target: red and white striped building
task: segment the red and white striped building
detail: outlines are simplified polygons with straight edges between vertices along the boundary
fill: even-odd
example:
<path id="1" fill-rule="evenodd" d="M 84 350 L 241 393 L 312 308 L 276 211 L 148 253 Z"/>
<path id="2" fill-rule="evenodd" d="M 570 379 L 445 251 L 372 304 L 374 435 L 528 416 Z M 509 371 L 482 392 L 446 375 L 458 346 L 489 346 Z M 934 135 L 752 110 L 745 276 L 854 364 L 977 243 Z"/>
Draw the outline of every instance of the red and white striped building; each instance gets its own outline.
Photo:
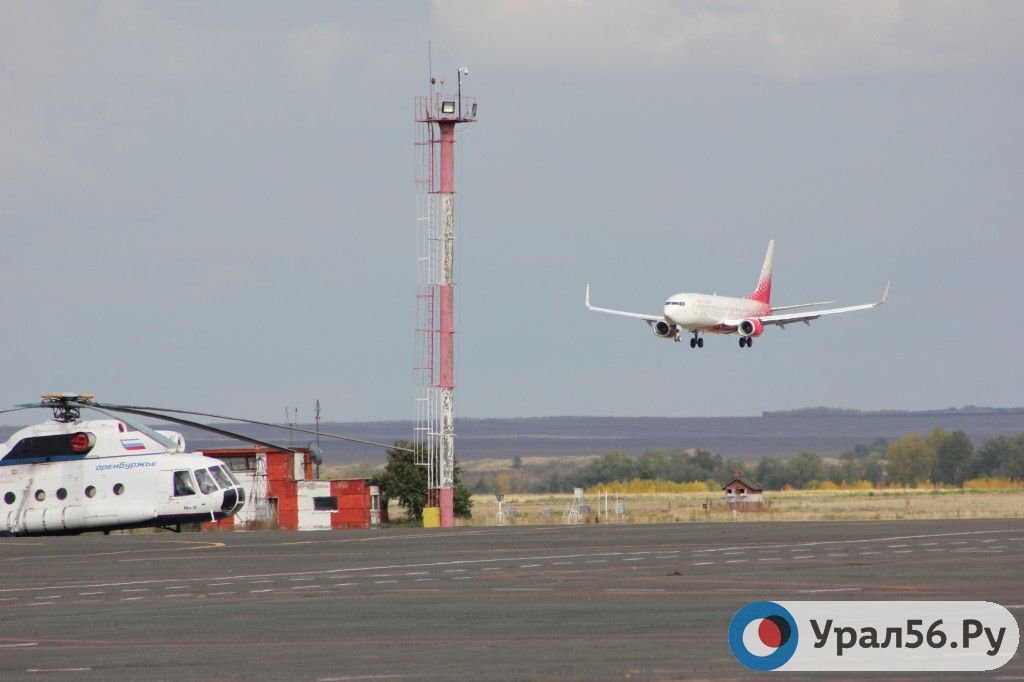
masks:
<path id="1" fill-rule="evenodd" d="M 387 522 L 386 510 L 380 510 L 380 490 L 364 479 L 344 480 L 317 480 L 313 455 L 306 449 L 297 447 L 295 451 L 259 448 L 204 449 L 203 454 L 225 462 L 242 484 L 246 492 L 246 501 L 240 513 L 221 521 L 203 525 L 207 528 L 275 528 L 293 530 L 318 530 L 370 528 Z"/>

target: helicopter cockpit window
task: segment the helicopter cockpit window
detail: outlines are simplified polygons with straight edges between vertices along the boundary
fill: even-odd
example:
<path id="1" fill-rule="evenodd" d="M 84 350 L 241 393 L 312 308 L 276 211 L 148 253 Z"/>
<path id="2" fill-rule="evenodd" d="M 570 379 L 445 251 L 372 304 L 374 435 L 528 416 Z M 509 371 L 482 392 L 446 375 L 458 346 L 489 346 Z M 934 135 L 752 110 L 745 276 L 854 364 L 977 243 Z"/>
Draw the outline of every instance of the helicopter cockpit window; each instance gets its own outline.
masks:
<path id="1" fill-rule="evenodd" d="M 241 483 L 228 466 L 222 466 L 223 471 L 229 478 L 234 485 L 239 486 L 241 485 Z"/>
<path id="2" fill-rule="evenodd" d="M 215 466 L 208 469 L 220 487 L 225 489 L 230 488 L 234 485 L 228 477 L 219 466 Z"/>
<path id="3" fill-rule="evenodd" d="M 217 486 L 205 469 L 199 469 L 194 472 L 198 483 L 200 491 L 204 494 L 208 494 L 214 492 L 218 489 Z"/>
<path id="4" fill-rule="evenodd" d="M 175 471 L 173 475 L 174 496 L 186 496 L 196 494 L 190 471 Z"/>

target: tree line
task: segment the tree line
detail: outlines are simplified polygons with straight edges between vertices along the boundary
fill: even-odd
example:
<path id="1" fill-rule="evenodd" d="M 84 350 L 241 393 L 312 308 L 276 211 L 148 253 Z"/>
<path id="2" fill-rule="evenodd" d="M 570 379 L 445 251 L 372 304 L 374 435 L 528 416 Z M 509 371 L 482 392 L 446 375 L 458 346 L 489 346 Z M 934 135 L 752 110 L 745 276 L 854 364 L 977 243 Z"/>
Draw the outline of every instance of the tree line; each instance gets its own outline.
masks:
<path id="1" fill-rule="evenodd" d="M 720 485 L 731 479 L 734 471 L 741 471 L 769 490 L 813 488 L 827 481 L 838 486 L 858 483 L 878 487 L 889 485 L 915 486 L 924 483 L 948 486 L 961 486 L 968 480 L 988 477 L 1024 481 L 1024 433 L 1014 437 L 1003 436 L 987 441 L 976 450 L 964 432 L 936 429 L 925 435 L 911 433 L 891 442 L 880 438 L 869 444 L 858 445 L 834 459 L 827 460 L 814 452 L 802 451 L 787 459 L 765 457 L 752 466 L 707 450 L 662 452 L 647 451 L 636 457 L 620 452 L 610 452 L 572 471 L 555 468 L 536 478 L 522 476 L 520 470 L 481 477 L 470 487 L 474 493 L 515 492 L 544 493 L 570 492 L 574 487 L 591 488 L 598 485 L 638 480 L 657 480 L 683 483 L 700 481 Z"/>

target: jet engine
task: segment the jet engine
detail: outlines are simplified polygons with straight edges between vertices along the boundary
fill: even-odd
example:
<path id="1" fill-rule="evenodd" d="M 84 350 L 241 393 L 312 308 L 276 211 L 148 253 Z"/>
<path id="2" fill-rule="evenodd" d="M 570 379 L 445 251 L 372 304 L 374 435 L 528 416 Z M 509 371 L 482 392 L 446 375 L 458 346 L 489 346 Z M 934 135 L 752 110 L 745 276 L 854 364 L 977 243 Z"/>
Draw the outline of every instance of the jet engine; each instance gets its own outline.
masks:
<path id="1" fill-rule="evenodd" d="M 676 325 L 667 323 L 663 320 L 657 321 L 650 321 L 649 324 L 654 334 L 659 337 L 669 339 L 674 339 L 679 333 L 679 329 Z"/>
<path id="2" fill-rule="evenodd" d="M 737 326 L 738 333 L 743 337 L 760 336 L 764 329 L 762 322 L 758 319 L 747 319 L 740 322 Z"/>

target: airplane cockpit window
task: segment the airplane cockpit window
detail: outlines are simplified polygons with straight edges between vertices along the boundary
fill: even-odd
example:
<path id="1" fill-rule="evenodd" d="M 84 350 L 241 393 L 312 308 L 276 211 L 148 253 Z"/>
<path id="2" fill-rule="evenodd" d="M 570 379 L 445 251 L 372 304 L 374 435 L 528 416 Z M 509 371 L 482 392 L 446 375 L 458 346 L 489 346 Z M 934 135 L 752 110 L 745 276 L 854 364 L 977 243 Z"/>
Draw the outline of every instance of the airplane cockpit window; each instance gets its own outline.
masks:
<path id="1" fill-rule="evenodd" d="M 196 494 L 194 485 L 192 481 L 191 473 L 188 471 L 175 471 L 173 475 L 174 477 L 174 496 L 186 496 Z"/>
<path id="2" fill-rule="evenodd" d="M 194 472 L 198 483 L 200 491 L 204 494 L 208 494 L 214 492 L 218 489 L 216 484 L 205 469 L 199 469 Z"/>
<path id="3" fill-rule="evenodd" d="M 234 485 L 225 473 L 221 469 L 219 466 L 215 466 L 208 469 L 220 487 L 225 489 L 230 488 Z"/>

